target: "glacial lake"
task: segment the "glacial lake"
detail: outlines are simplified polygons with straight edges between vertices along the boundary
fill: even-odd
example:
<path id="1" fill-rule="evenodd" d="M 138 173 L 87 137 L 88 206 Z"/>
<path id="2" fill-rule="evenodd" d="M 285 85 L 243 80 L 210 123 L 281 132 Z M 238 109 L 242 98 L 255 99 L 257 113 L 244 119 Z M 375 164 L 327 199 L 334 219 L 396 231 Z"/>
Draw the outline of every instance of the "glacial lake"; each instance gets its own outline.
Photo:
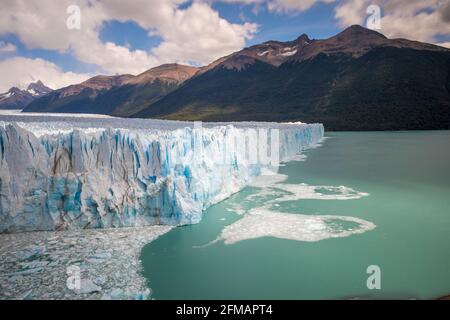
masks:
<path id="1" fill-rule="evenodd" d="M 202 222 L 196 225 L 178 227 L 145 246 L 142 251 L 143 272 L 155 299 L 299 299 L 406 298 L 431 299 L 450 294 L 450 131 L 427 131 L 423 132 L 370 132 L 326 133 L 327 138 L 321 147 L 307 151 L 305 161 L 290 162 L 280 168 L 281 180 L 250 187 L 205 211 Z M 367 286 L 367 268 L 372 265 L 379 266 L 381 273 L 381 289 L 369 290 Z"/>

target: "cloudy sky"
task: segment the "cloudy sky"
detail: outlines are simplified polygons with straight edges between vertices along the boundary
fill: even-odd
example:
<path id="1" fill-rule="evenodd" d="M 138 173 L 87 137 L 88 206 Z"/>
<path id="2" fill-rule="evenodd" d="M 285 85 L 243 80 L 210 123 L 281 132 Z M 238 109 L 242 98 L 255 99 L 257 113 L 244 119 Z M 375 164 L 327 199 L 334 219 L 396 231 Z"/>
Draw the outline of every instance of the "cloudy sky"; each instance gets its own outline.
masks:
<path id="1" fill-rule="evenodd" d="M 176 62 L 200 66 L 247 46 L 269 40 L 292 40 L 304 32 L 312 38 L 326 38 L 353 24 L 365 25 L 368 18 L 367 9 L 370 5 L 377 5 L 381 10 L 381 32 L 390 37 L 401 37 L 444 45 L 450 47 L 450 0 L 126 0 L 0 0 L 0 93 L 15 85 L 22 86 L 39 79 L 52 88 L 57 88 L 82 81 L 95 74 L 136 74 L 163 63 Z"/>

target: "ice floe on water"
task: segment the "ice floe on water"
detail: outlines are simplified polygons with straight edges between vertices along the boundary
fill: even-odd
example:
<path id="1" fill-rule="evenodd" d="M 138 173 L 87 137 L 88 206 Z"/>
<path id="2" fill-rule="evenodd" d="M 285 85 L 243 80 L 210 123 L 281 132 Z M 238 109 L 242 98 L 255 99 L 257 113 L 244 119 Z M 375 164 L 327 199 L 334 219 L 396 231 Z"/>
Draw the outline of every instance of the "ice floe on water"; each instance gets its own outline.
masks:
<path id="1" fill-rule="evenodd" d="M 354 234 L 360 234 L 376 228 L 374 223 L 354 217 L 345 216 L 323 215 L 314 215 L 292 214 L 274 211 L 267 208 L 251 209 L 243 218 L 224 228 L 219 236 L 214 242 L 222 241 L 226 244 L 233 244 L 240 241 L 265 237 L 273 237 L 282 239 L 311 242 L 332 238 L 336 238 L 347 237 Z M 353 224 L 349 227 L 344 226 L 349 223 Z"/>
<path id="2" fill-rule="evenodd" d="M 236 214 L 242 215 L 246 213 L 246 210 L 241 204 L 235 203 L 230 206 L 232 207 L 227 208 L 227 211 L 232 212 Z"/>
<path id="3" fill-rule="evenodd" d="M 313 186 L 305 184 L 275 184 L 273 189 L 277 189 L 289 192 L 280 197 L 270 201 L 269 203 L 289 201 L 302 200 L 310 199 L 311 200 L 352 200 L 357 199 L 368 196 L 368 193 L 361 192 L 345 186 Z"/>
<path id="4" fill-rule="evenodd" d="M 287 175 L 266 171 L 261 175 L 254 178 L 250 184 L 251 187 L 259 188 L 258 192 L 248 195 L 243 201 L 250 201 L 271 196 L 273 199 L 266 201 L 271 204 L 280 202 L 302 200 L 354 200 L 369 196 L 369 193 L 361 192 L 349 187 L 343 186 L 315 186 L 302 183 L 298 184 L 284 183 L 288 178 Z M 233 207 L 232 205 L 231 211 L 233 211 Z M 241 209 L 239 213 L 243 213 Z"/>
<path id="5" fill-rule="evenodd" d="M 88 230 L 33 232 L 10 234 L 0 234 L 0 300 L 7 299 L 151 299 L 151 292 L 145 280 L 140 274 L 141 266 L 139 259 L 141 248 L 161 235 L 171 230 L 171 226 L 150 226 L 146 227 L 108 229 L 94 229 Z M 71 282 L 68 277 L 76 277 L 78 273 L 79 279 L 79 285 L 70 286 Z"/>
<path id="6" fill-rule="evenodd" d="M 282 239 L 312 242 L 332 238 L 345 237 L 366 232 L 376 228 L 374 223 L 359 218 L 348 216 L 322 215 L 306 215 L 299 213 L 286 213 L 275 210 L 282 202 L 305 200 L 353 200 L 369 196 L 368 193 L 358 191 L 352 188 L 344 186 L 315 186 L 302 183 L 298 184 L 284 183 L 288 179 L 287 175 L 265 171 L 262 175 L 255 178 L 250 186 L 258 190 L 248 195 L 240 203 L 232 203 L 228 210 L 244 217 L 225 227 L 217 239 L 210 244 L 223 240 L 225 244 L 233 244 L 240 241 L 264 237 L 273 237 Z"/>

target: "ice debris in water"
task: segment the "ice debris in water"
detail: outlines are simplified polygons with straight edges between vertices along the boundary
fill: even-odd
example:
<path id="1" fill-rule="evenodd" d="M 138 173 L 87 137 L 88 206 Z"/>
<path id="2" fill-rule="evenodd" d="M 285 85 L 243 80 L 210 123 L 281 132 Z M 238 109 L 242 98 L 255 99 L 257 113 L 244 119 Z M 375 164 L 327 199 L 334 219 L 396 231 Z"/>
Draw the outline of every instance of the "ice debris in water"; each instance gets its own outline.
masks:
<path id="1" fill-rule="evenodd" d="M 281 202 L 304 200 L 353 200 L 368 196 L 368 193 L 358 191 L 345 186 L 313 186 L 305 184 L 295 184 L 283 183 L 289 178 L 285 175 L 266 171 L 255 179 L 250 185 L 258 189 L 257 191 L 247 196 L 239 203 L 231 204 L 229 210 L 244 217 L 225 227 L 213 243 L 223 240 L 225 244 L 232 244 L 240 241 L 264 237 L 272 237 L 291 240 L 312 242 L 330 238 L 345 237 L 366 232 L 376 228 L 374 223 L 358 218 L 346 216 L 322 215 L 306 215 L 298 213 L 290 213 L 278 212 L 272 208 L 279 207 Z M 342 228 L 341 223 L 350 223 L 356 224 L 353 228 Z M 258 207 L 262 201 L 266 205 Z"/>
<path id="2" fill-rule="evenodd" d="M 214 242 L 223 240 L 225 244 L 233 244 L 240 241 L 264 237 L 273 237 L 281 239 L 312 242 L 332 238 L 348 237 L 350 235 L 363 233 L 374 229 L 375 225 L 371 222 L 358 218 L 345 216 L 323 215 L 313 215 L 293 214 L 273 211 L 267 208 L 258 208 L 251 210 L 241 219 L 225 227 L 219 236 Z M 348 229 L 339 227 L 339 222 L 351 222 L 356 224 L 356 226 Z M 335 225 L 327 223 L 332 221 Z"/>
<path id="3" fill-rule="evenodd" d="M 352 200 L 357 199 L 368 196 L 368 193 L 358 191 L 348 187 L 342 186 L 313 186 L 305 184 L 289 184 L 283 183 L 274 185 L 273 188 L 281 190 L 288 192 L 282 196 L 268 202 L 270 203 L 286 201 L 304 200 L 308 199 L 325 200 Z"/>
<path id="4" fill-rule="evenodd" d="M 142 300 L 151 298 L 151 292 L 141 274 L 141 265 L 139 260 L 142 247 L 172 229 L 170 226 L 148 226 L 146 227 L 62 231 L 56 232 L 52 231 L 5 234 L 0 234 L 0 300 L 7 299 L 135 299 Z M 68 287 L 68 279 L 73 273 L 68 274 L 68 269 L 80 270 L 80 286 Z"/>

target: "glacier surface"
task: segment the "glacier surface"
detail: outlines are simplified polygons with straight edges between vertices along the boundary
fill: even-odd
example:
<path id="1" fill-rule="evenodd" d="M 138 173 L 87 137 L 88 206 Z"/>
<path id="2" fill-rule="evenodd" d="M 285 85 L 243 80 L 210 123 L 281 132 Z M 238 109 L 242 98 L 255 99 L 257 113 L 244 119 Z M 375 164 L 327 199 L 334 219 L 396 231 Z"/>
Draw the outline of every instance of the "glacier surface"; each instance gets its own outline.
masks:
<path id="1" fill-rule="evenodd" d="M 125 227 L 161 224 L 176 225 L 200 222 L 203 210 L 242 189 L 269 167 L 273 170 L 272 164 L 249 161 L 248 137 L 262 129 L 267 131 L 266 141 L 270 142 L 277 136 L 279 158 L 282 162 L 297 156 L 304 149 L 316 145 L 323 137 L 325 128 L 320 124 L 286 123 L 203 123 L 200 131 L 196 123 L 141 119 L 126 119 L 107 117 L 52 116 L 9 114 L 0 116 L 0 232 L 43 230 L 65 230 L 87 228 Z M 239 142 L 247 147 L 239 148 Z"/>

